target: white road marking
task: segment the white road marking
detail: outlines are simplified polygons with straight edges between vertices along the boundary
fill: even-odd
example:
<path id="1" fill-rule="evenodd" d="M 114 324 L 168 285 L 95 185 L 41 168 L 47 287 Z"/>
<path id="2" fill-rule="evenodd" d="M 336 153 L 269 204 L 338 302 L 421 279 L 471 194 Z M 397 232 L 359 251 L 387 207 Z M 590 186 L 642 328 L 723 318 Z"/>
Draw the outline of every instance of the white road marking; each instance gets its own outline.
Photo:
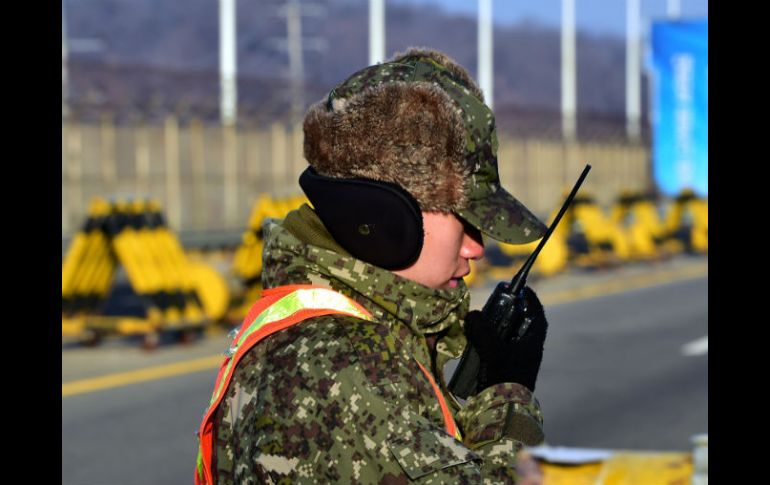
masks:
<path id="1" fill-rule="evenodd" d="M 681 347 L 681 353 L 686 356 L 693 356 L 707 354 L 708 352 L 708 335 L 701 338 L 686 344 Z"/>

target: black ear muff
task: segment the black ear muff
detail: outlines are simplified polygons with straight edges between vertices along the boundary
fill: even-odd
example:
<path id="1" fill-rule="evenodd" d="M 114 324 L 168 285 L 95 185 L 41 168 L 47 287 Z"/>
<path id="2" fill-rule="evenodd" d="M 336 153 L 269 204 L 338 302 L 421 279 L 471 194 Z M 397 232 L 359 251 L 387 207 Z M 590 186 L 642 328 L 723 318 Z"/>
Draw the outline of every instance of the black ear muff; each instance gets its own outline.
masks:
<path id="1" fill-rule="evenodd" d="M 308 167 L 301 175 L 299 181 L 301 187 L 314 207 L 319 217 L 334 239 L 355 257 L 372 264 L 389 270 L 406 268 L 417 260 L 423 246 L 423 227 L 421 211 L 417 202 L 407 191 L 395 184 L 361 178 L 348 178 L 344 179 L 327 177 Z"/>

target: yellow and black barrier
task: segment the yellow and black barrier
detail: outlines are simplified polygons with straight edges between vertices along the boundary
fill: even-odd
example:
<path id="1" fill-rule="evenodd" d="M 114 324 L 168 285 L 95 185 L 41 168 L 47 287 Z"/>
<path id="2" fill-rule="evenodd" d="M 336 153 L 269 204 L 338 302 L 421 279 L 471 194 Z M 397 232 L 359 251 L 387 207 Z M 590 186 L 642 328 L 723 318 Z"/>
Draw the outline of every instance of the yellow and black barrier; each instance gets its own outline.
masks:
<path id="1" fill-rule="evenodd" d="M 607 216 L 602 208 L 591 195 L 587 194 L 575 198 L 573 204 L 566 215 L 568 232 L 567 243 L 570 249 L 571 261 L 578 266 L 613 266 L 630 260 L 630 254 L 628 242 L 623 233 L 622 229 Z"/>
<path id="2" fill-rule="evenodd" d="M 569 250 L 567 242 L 568 227 L 563 220 L 554 230 L 548 241 L 542 249 L 537 259 L 532 267 L 531 274 L 536 277 L 547 277 L 558 273 L 566 268 L 569 261 Z M 517 245 L 502 243 L 498 243 L 501 252 L 513 259 L 513 263 L 520 267 L 534 251 L 539 243 L 539 239 L 530 243 Z M 551 225 L 558 212 L 556 209 L 551 215 L 546 224 Z M 512 274 L 508 279 L 512 278 Z"/>
<path id="3" fill-rule="evenodd" d="M 653 260 L 666 256 L 670 253 L 667 244 L 667 233 L 666 228 L 659 215 L 659 211 L 651 195 L 642 192 L 624 191 L 611 209 L 611 218 L 613 222 L 621 227 L 628 242 L 629 259 L 642 261 Z"/>
<path id="4" fill-rule="evenodd" d="M 104 229 L 105 222 L 110 215 L 110 208 L 107 202 L 96 198 L 91 204 L 86 222 L 80 232 L 76 234 L 71 243 L 63 262 L 62 269 L 62 315 L 73 316 L 85 314 L 93 312 L 106 296 L 109 291 L 116 267 L 115 259 L 111 253 L 110 241 Z"/>
<path id="5" fill-rule="evenodd" d="M 590 195 L 578 194 L 538 256 L 530 274 L 534 277 L 550 277 L 572 266 L 581 267 L 599 267 L 618 264 L 629 259 L 628 244 L 620 227 L 606 216 Z M 541 241 L 537 240 L 529 243 L 517 245 L 487 241 L 488 264 L 482 262 L 478 266 L 483 269 L 484 275 L 497 279 L 510 279 L 518 268 L 522 266 Z M 548 217 L 548 224 L 552 223 L 558 212 L 557 208 Z M 475 275 L 472 282 L 481 281 Z"/>
<path id="6" fill-rule="evenodd" d="M 669 204 L 659 203 L 648 193 L 624 191 L 607 214 L 590 193 L 579 193 L 541 252 L 532 269 L 533 277 L 548 277 L 570 268 L 599 268 L 616 266 L 627 263 L 656 261 L 668 258 L 677 253 L 708 254 L 708 201 L 695 196 L 692 191 L 686 190 Z M 509 279 L 535 249 L 540 240 L 521 245 L 513 245 L 487 240 L 485 259 L 472 263 L 472 272 L 466 279 L 469 285 L 478 284 L 488 279 Z M 557 209 L 549 217 L 549 223 L 554 219 Z"/>
<path id="7" fill-rule="evenodd" d="M 177 237 L 168 229 L 157 201 L 141 199 L 119 199 L 111 202 L 96 197 L 91 203 L 87 220 L 82 230 L 76 235 L 65 256 L 62 268 L 62 336 L 115 333 L 124 334 L 147 334 L 167 330 L 199 327 L 223 317 L 229 296 L 225 280 L 215 271 L 189 261 Z M 142 303 L 145 313 L 141 318 L 99 315 L 99 309 L 108 297 L 118 264 L 124 268 L 131 287 Z"/>
<path id="8" fill-rule="evenodd" d="M 249 219 L 247 228 L 243 234 L 241 244 L 236 250 L 233 261 L 232 268 L 233 274 L 241 281 L 245 291 L 232 302 L 232 308 L 228 313 L 228 320 L 238 322 L 246 315 L 250 307 L 259 297 L 261 293 L 262 253 L 263 247 L 263 240 L 262 225 L 268 219 L 283 219 L 290 212 L 305 203 L 309 203 L 306 197 L 302 195 L 283 198 L 275 198 L 267 194 L 262 194 L 257 200 L 252 209 Z"/>
<path id="9" fill-rule="evenodd" d="M 664 204 L 656 205 L 652 196 L 648 194 L 627 192 L 622 195 L 612 209 L 612 219 L 623 227 L 628 242 L 631 260 L 649 260 L 684 252 L 692 254 L 706 254 L 708 250 L 708 201 L 697 196 L 692 190 L 684 189 L 666 208 Z"/>
<path id="10" fill-rule="evenodd" d="M 707 203 L 690 195 L 686 192 L 671 205 L 664 222 L 660 216 L 663 211 L 650 195 L 625 190 L 607 213 L 589 192 L 578 194 L 533 267 L 532 274 L 536 277 L 552 276 L 570 267 L 589 268 L 616 266 L 624 263 L 659 260 L 681 251 L 707 253 Z M 264 194 L 257 199 L 250 216 L 248 226 L 236 251 L 232 267 L 233 273 L 242 283 L 245 290 L 231 305 L 227 320 L 238 321 L 247 313 L 250 304 L 258 298 L 261 292 L 262 252 L 263 248 L 262 225 L 268 218 L 283 219 L 290 211 L 309 201 L 303 196 L 277 198 Z M 487 240 L 487 256 L 493 256 L 471 264 L 471 272 L 465 279 L 469 285 L 478 284 L 489 277 L 499 279 L 515 271 L 533 251 L 539 241 L 521 245 L 498 243 Z M 549 223 L 555 217 L 557 209 L 549 216 Z"/>
<path id="11" fill-rule="evenodd" d="M 669 239 L 675 251 L 693 254 L 706 254 L 708 250 L 708 200 L 697 195 L 691 189 L 685 189 L 675 198 L 669 207 L 667 214 L 665 225 Z"/>

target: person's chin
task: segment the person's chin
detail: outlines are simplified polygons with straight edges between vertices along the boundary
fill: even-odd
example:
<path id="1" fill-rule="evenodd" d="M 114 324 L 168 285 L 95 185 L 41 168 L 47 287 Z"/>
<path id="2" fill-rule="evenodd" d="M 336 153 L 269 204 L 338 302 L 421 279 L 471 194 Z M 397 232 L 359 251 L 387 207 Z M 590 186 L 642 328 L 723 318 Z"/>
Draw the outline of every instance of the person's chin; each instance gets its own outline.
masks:
<path id="1" fill-rule="evenodd" d="M 461 279 L 462 278 L 453 278 L 447 283 L 446 287 L 452 289 L 457 288 Z"/>

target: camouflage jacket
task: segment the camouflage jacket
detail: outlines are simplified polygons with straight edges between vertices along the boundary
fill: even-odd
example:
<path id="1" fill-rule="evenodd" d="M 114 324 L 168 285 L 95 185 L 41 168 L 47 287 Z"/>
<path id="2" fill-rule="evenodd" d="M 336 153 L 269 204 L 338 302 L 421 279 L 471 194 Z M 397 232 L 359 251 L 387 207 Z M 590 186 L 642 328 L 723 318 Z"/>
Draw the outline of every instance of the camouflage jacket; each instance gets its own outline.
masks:
<path id="1" fill-rule="evenodd" d="M 214 471 L 220 484 L 275 483 L 426 483 L 513 483 L 516 479 L 516 454 L 522 446 L 538 444 L 543 438 L 540 406 L 527 388 L 511 382 L 493 386 L 472 397 L 462 407 L 444 390 L 464 439 L 462 443 L 447 434 L 440 406 L 432 387 L 418 363 L 433 371 L 435 381 L 445 390 L 442 368 L 448 359 L 459 356 L 464 344 L 460 322 L 468 308 L 469 294 L 465 284 L 451 290 L 433 290 L 351 257 L 331 239 L 308 206 L 290 214 L 283 224 L 266 224 L 263 281 L 265 287 L 310 283 L 330 287 L 358 301 L 376 318 L 373 322 L 340 315 L 315 317 L 272 335 L 253 347 L 239 364 L 215 418 Z"/>

